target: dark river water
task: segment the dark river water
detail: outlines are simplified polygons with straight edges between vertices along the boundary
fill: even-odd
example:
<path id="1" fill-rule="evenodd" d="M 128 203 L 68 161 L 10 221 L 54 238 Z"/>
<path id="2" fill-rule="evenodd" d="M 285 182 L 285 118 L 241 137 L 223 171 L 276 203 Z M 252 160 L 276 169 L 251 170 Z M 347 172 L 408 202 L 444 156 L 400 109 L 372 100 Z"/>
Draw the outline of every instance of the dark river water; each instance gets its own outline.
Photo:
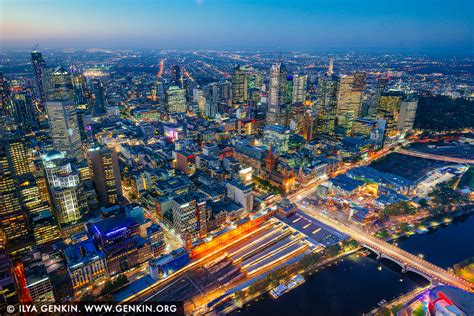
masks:
<path id="1" fill-rule="evenodd" d="M 337 263 L 327 267 L 309 276 L 304 284 L 275 300 L 267 295 L 247 305 L 243 309 L 236 311 L 232 315 L 361 315 L 375 308 L 382 299 L 390 300 L 419 286 L 427 285 L 428 281 L 413 272 L 403 273 L 398 265 L 386 259 L 377 260 L 373 254 L 366 257 L 354 254 Z M 457 218 L 450 223 L 431 230 L 427 233 L 397 240 L 398 246 L 414 254 L 422 254 L 426 260 L 445 268 L 474 255 L 474 216 Z"/>

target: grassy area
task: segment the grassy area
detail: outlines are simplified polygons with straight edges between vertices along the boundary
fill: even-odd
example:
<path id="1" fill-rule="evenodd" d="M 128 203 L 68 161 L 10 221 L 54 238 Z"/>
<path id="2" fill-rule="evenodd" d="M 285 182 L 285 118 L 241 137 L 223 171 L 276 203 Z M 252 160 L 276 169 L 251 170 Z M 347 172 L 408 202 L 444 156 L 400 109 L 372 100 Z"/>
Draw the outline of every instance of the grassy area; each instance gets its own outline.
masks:
<path id="1" fill-rule="evenodd" d="M 474 169 L 471 167 L 469 167 L 469 168 L 464 174 L 460 180 L 458 187 L 461 188 L 467 186 L 472 190 L 474 190 Z"/>
<path id="2" fill-rule="evenodd" d="M 470 282 L 474 282 L 474 257 L 471 257 L 453 266 L 454 271 L 456 274 Z"/>

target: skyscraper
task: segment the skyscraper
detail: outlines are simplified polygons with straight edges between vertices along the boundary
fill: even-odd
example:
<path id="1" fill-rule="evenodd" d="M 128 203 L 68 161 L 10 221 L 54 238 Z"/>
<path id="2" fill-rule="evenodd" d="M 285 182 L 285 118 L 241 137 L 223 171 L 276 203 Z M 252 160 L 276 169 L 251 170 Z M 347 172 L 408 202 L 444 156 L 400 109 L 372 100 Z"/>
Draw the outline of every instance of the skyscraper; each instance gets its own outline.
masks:
<path id="1" fill-rule="evenodd" d="M 181 68 L 177 65 L 172 65 L 171 68 L 171 81 L 176 85 L 180 85 L 181 83 L 182 76 L 181 72 Z M 183 87 L 181 86 L 180 86 L 181 88 Z"/>
<path id="2" fill-rule="evenodd" d="M 99 79 L 93 79 L 91 83 L 94 96 L 94 100 L 92 110 L 93 115 L 96 116 L 100 116 L 105 114 L 106 112 L 106 104 L 104 87 L 102 81 Z"/>
<path id="3" fill-rule="evenodd" d="M 105 147 L 97 147 L 88 149 L 88 163 L 91 177 L 94 183 L 100 206 L 108 205 L 112 205 L 117 203 L 122 194 L 121 180 L 120 171 L 118 163 L 117 153 L 112 149 Z"/>
<path id="4" fill-rule="evenodd" d="M 75 101 L 75 96 L 71 77 L 67 71 L 63 68 L 58 68 L 52 73 L 49 87 L 46 105 L 50 126 L 50 131 L 54 146 L 56 150 L 62 151 L 66 152 L 67 156 L 71 158 L 75 158 L 79 161 L 84 158 L 77 115 L 77 111 Z"/>
<path id="5" fill-rule="evenodd" d="M 167 109 L 168 113 L 182 113 L 187 111 L 186 103 L 185 90 L 180 88 L 177 86 L 170 86 L 167 91 L 166 93 L 167 103 Z"/>
<path id="6" fill-rule="evenodd" d="M 300 102 L 301 103 L 305 102 L 306 98 L 307 75 L 296 75 L 294 76 L 293 77 L 292 98 L 292 103 L 296 103 Z"/>
<path id="7" fill-rule="evenodd" d="M 324 76 L 320 77 L 318 81 L 317 104 L 318 113 L 317 114 L 317 129 L 318 133 L 329 135 L 334 135 L 335 131 L 335 126 L 337 106 L 337 101 L 339 86 L 339 82 L 338 78 L 333 75 L 325 74 Z"/>
<path id="8" fill-rule="evenodd" d="M 26 235 L 28 231 L 28 226 L 25 214 L 22 210 L 18 196 L 17 181 L 17 177 L 28 171 L 27 170 L 24 159 L 25 157 L 19 142 L 18 138 L 10 134 L 6 135 L 2 135 L 0 141 L 0 228 L 5 235 L 7 241 L 11 241 Z"/>
<path id="9" fill-rule="evenodd" d="M 266 121 L 268 125 L 278 125 L 287 126 L 288 94 L 288 75 L 287 71 L 285 67 L 280 61 L 271 66 L 270 73 L 270 87 L 268 103 L 267 116 Z"/>
<path id="10" fill-rule="evenodd" d="M 360 114 L 361 109 L 363 92 L 365 83 L 365 73 L 357 73 L 347 76 L 342 76 L 340 80 L 337 104 L 337 125 L 341 128 L 343 133 L 349 134 L 354 121 Z"/>
<path id="11" fill-rule="evenodd" d="M 391 90 L 387 92 L 382 93 L 380 97 L 378 107 L 376 113 L 376 117 L 382 119 L 386 120 L 386 131 L 388 137 L 392 136 L 396 133 L 397 125 L 399 119 L 401 104 L 404 95 L 402 91 Z"/>
<path id="12" fill-rule="evenodd" d="M 42 53 L 36 51 L 32 51 L 31 58 L 36 85 L 38 95 L 42 109 L 43 109 L 46 101 L 45 84 L 45 80 L 46 64 L 42 56 Z"/>
<path id="13" fill-rule="evenodd" d="M 410 95 L 403 99 L 400 106 L 400 113 L 397 124 L 397 129 L 405 131 L 413 129 L 413 127 L 416 115 L 418 100 L 415 96 Z"/>
<path id="14" fill-rule="evenodd" d="M 204 115 L 206 110 L 206 98 L 203 90 L 201 89 L 193 89 L 193 100 L 198 106 L 198 112 L 202 115 Z"/>
<path id="15" fill-rule="evenodd" d="M 50 191 L 52 197 L 55 214 L 61 226 L 65 226 L 79 221 L 82 216 L 82 212 L 85 208 L 85 202 L 79 173 L 75 165 L 71 161 L 67 159 L 64 152 L 55 151 L 51 151 L 42 156 L 42 160 Z"/>
<path id="16" fill-rule="evenodd" d="M 214 118 L 218 112 L 218 106 L 220 99 L 220 88 L 219 84 L 215 83 L 213 83 L 208 86 L 207 85 L 206 94 L 206 104 L 205 115 L 209 118 Z"/>
<path id="17" fill-rule="evenodd" d="M 387 88 L 388 84 L 388 79 L 386 78 L 378 78 L 374 93 L 371 100 L 370 105 L 367 110 L 367 113 L 362 113 L 362 115 L 370 117 L 372 117 L 376 114 L 380 100 L 381 95 L 384 93 Z"/>
<path id="18" fill-rule="evenodd" d="M 237 107 L 245 104 L 247 99 L 247 76 L 244 69 L 237 65 L 234 69 L 232 76 L 231 84 L 232 92 L 232 106 Z"/>
<path id="19" fill-rule="evenodd" d="M 27 92 L 23 92 L 13 94 L 11 99 L 12 105 L 11 109 L 12 113 L 11 113 L 18 129 L 29 131 L 37 128 L 39 124 L 37 112 L 31 97 Z"/>

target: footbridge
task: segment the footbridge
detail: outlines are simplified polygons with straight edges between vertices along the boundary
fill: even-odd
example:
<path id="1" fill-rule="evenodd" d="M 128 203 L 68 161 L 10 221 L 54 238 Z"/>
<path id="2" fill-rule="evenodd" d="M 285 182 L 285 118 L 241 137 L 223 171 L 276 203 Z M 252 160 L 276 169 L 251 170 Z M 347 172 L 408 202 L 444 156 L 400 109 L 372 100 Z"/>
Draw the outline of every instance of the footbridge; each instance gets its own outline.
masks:
<path id="1" fill-rule="evenodd" d="M 409 150 L 404 149 L 400 149 L 395 152 L 405 155 L 407 155 L 415 157 L 428 159 L 454 163 L 461 164 L 474 164 L 474 159 L 460 158 L 456 157 L 452 157 L 420 152 Z"/>

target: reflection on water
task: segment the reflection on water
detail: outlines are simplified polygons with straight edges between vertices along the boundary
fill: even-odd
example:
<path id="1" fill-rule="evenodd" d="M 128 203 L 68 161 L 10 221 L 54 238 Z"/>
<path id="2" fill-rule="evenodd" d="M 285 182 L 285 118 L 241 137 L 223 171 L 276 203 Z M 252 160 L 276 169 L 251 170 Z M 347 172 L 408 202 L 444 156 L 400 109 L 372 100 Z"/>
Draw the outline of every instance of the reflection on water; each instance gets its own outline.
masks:
<path id="1" fill-rule="evenodd" d="M 234 312 L 234 314 L 245 315 L 360 315 L 367 312 L 376 307 L 378 302 L 384 299 L 390 300 L 419 286 L 423 286 L 428 283 L 424 278 L 411 272 L 401 274 L 401 267 L 387 259 L 376 260 L 376 256 L 372 255 L 366 257 L 354 254 L 337 263 L 327 267 L 309 276 L 304 284 L 275 300 L 267 296 L 246 306 L 242 310 Z M 425 259 L 445 268 L 474 255 L 474 243 L 466 241 L 474 241 L 474 216 L 466 217 L 455 220 L 448 225 L 441 225 L 425 234 L 413 236 L 396 241 L 400 247 L 414 254 L 422 254 Z"/>

